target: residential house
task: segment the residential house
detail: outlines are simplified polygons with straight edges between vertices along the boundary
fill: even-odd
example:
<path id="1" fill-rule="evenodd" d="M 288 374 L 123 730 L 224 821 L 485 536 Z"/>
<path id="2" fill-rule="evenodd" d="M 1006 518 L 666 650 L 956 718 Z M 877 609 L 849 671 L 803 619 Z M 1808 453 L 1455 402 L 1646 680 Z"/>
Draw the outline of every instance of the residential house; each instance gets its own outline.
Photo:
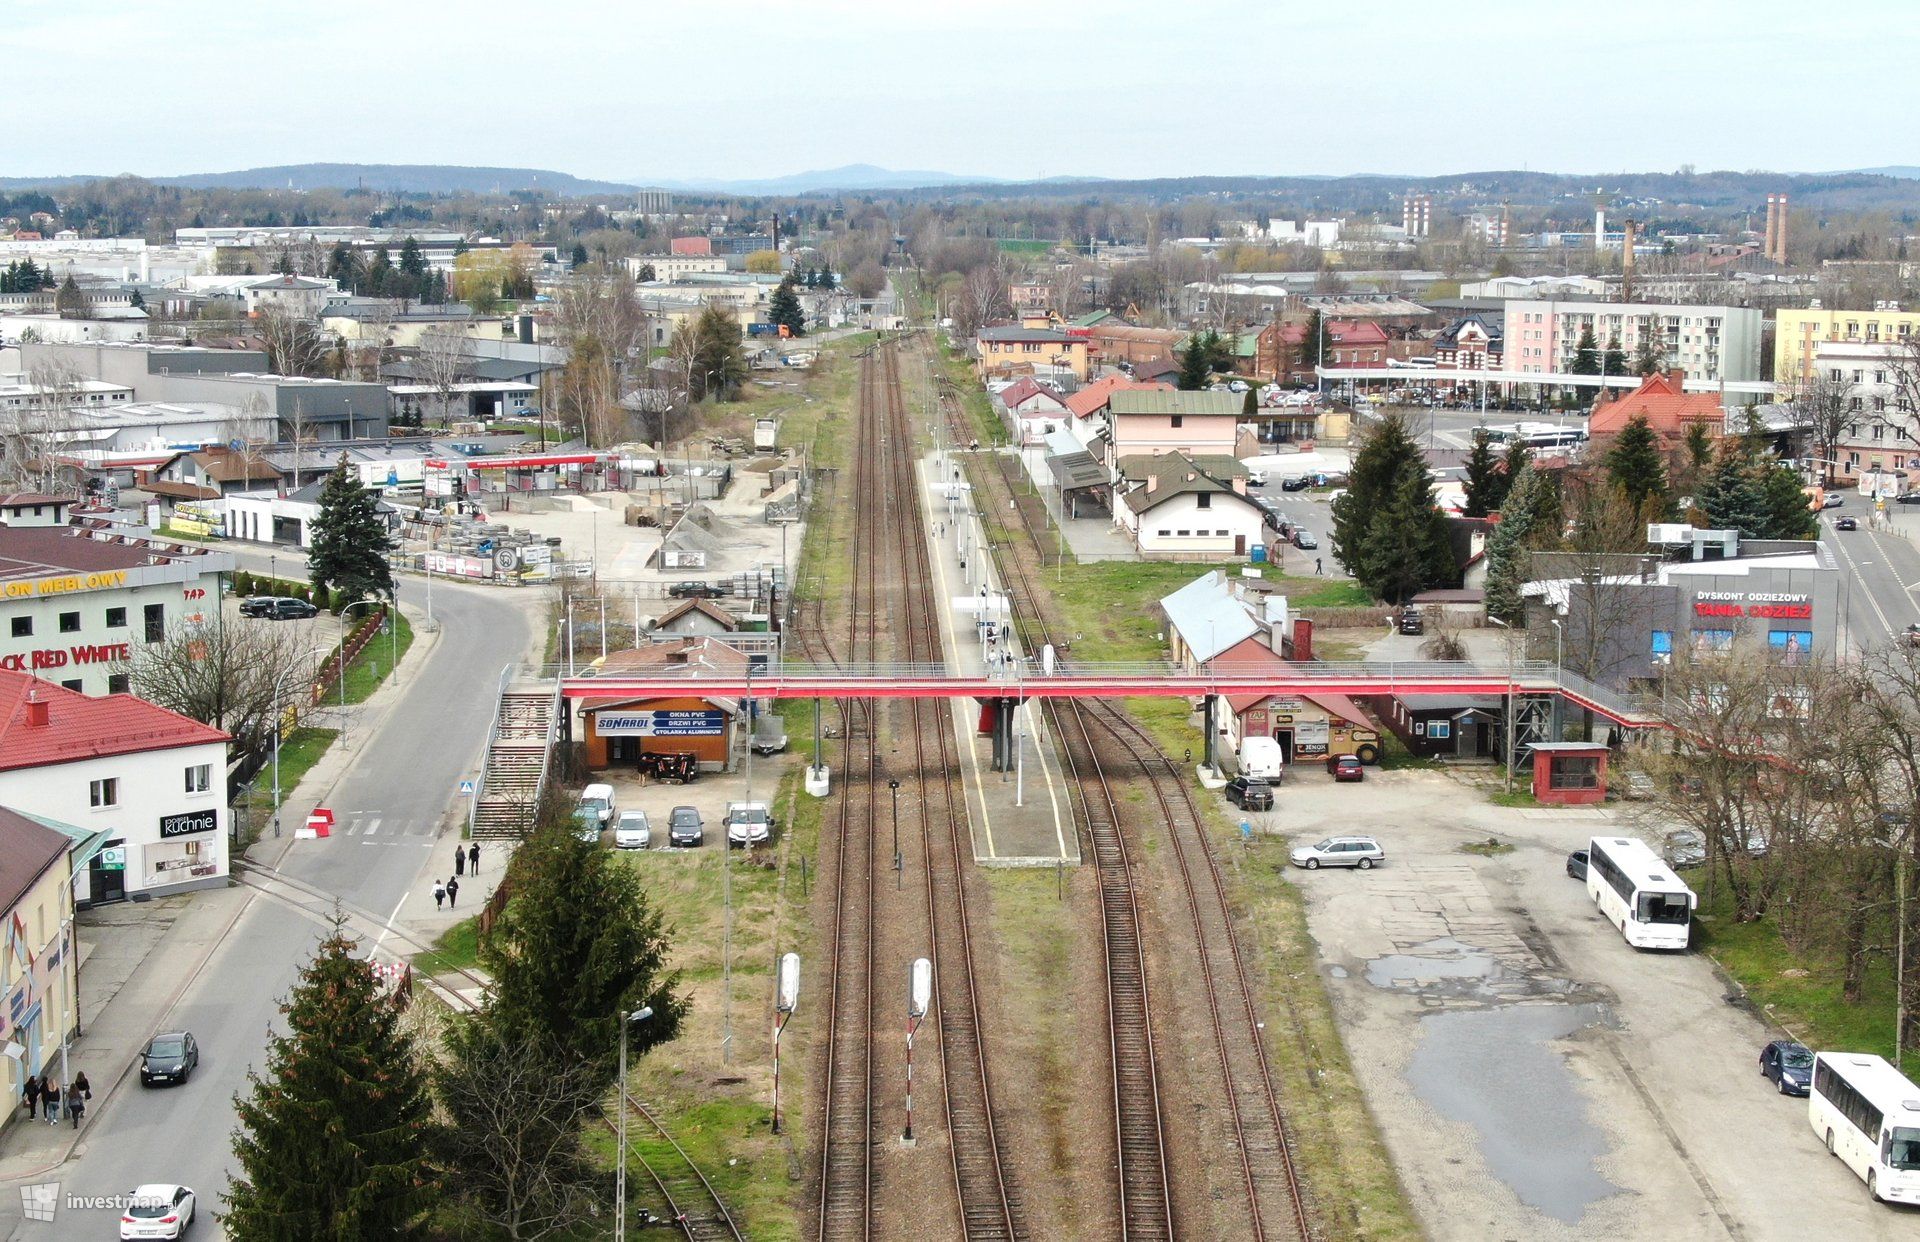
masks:
<path id="1" fill-rule="evenodd" d="M 1239 393 L 1132 388 L 1112 391 L 1107 406 L 1106 463 L 1112 468 L 1121 458 L 1175 452 L 1203 456 L 1232 456 L 1237 445 L 1237 426 L 1244 399 Z"/>
<path id="2" fill-rule="evenodd" d="M 1617 434 L 1636 416 L 1645 416 L 1651 428 L 1662 437 L 1676 440 L 1686 435 L 1689 424 L 1703 423 L 1716 438 L 1723 434 L 1726 415 L 1719 395 L 1715 393 L 1688 393 L 1684 391 L 1685 372 L 1679 368 L 1645 376 L 1638 388 L 1623 395 L 1603 391 L 1593 407 L 1588 424 L 1589 435 L 1596 440 Z"/>
<path id="3" fill-rule="evenodd" d="M 1043 443 L 1046 429 L 1064 422 L 1068 414 L 1068 408 L 1063 398 L 1052 388 L 1030 377 L 1019 380 L 996 395 L 996 403 L 1001 406 L 1015 442 L 1024 447 Z"/>
<path id="4" fill-rule="evenodd" d="M 1386 328 L 1375 320 L 1325 320 L 1324 325 L 1326 340 L 1323 356 L 1325 366 L 1347 368 L 1384 366 L 1388 357 L 1390 336 Z"/>
<path id="5" fill-rule="evenodd" d="M 719 604 L 703 598 L 693 598 L 681 601 L 654 620 L 650 635 L 655 638 L 682 638 L 716 636 L 738 632 L 741 627 L 740 619 Z"/>
<path id="6" fill-rule="evenodd" d="M 332 279 L 317 279 L 288 274 L 278 274 L 244 285 L 239 292 L 248 318 L 258 318 L 269 311 L 294 319 L 308 321 L 315 320 L 330 301 L 341 299 L 337 281 Z"/>
<path id="7" fill-rule="evenodd" d="M 1834 477 L 1852 484 L 1863 475 L 1876 476 L 1877 490 L 1897 494 L 1907 489 L 1902 481 L 1910 473 L 1920 473 L 1920 424 L 1902 392 L 1902 374 L 1911 357 L 1908 345 L 1896 342 L 1845 340 L 1816 341 L 1813 346 L 1811 373 L 1842 389 L 1849 418 L 1835 447 Z"/>
<path id="8" fill-rule="evenodd" d="M 1764 313 L 1756 308 L 1688 304 L 1634 303 L 1511 299 L 1505 308 L 1503 361 L 1505 370 L 1532 373 L 1571 373 L 1581 338 L 1588 333 L 1602 352 L 1615 343 L 1631 359 L 1649 344 L 1667 365 L 1680 369 L 1686 379 L 1713 382 L 1759 380 Z"/>
<path id="9" fill-rule="evenodd" d="M 981 329 L 976 339 L 979 367 L 982 378 L 1032 374 L 1039 370 L 1057 368 L 1071 372 L 1082 383 L 1088 376 L 1088 337 L 1050 328 L 998 326 Z"/>
<path id="10" fill-rule="evenodd" d="M 1262 541 L 1264 514 L 1246 495 L 1247 469 L 1235 458 L 1223 455 L 1193 455 L 1173 450 L 1159 455 L 1122 457 L 1117 463 L 1118 488 L 1113 509 L 1116 524 L 1126 530 L 1144 556 L 1169 559 L 1206 559 L 1243 558 Z"/>
<path id="11" fill-rule="evenodd" d="M 9 1054 L 0 1058 L 0 1099 L 8 1104 L 0 1113 L 0 1126 L 26 1116 L 20 1102 L 26 1076 L 61 1072 L 60 1049 L 79 1029 L 79 952 L 74 930 L 73 871 L 77 846 L 73 836 L 34 816 L 0 806 L 0 927 L 4 927 L 4 947 L 0 949 L 0 1044 Z"/>
<path id="12" fill-rule="evenodd" d="M 1009 303 L 1016 315 L 1022 315 L 1031 311 L 1045 312 L 1052 307 L 1053 298 L 1051 284 L 1038 282 L 1012 282 L 1009 286 Z"/>
<path id="13" fill-rule="evenodd" d="M 1273 384 L 1290 385 L 1313 381 L 1312 367 L 1302 363 L 1302 356 L 1307 328 L 1304 323 L 1275 321 L 1265 326 L 1254 336 L 1255 346 L 1253 375 Z"/>
<path id="14" fill-rule="evenodd" d="M 1114 393 L 1124 391 L 1175 391 L 1170 384 L 1142 382 L 1117 372 L 1105 375 L 1064 398 L 1069 426 L 1082 443 L 1090 446 L 1095 436 L 1104 434 L 1108 403 Z"/>
<path id="15" fill-rule="evenodd" d="M 1780 309 L 1775 316 L 1774 357 L 1774 380 L 1789 395 L 1821 369 L 1818 355 L 1823 344 L 1843 344 L 1857 346 L 1900 346 L 1920 330 L 1920 311 L 1903 311 L 1897 303 L 1881 302 L 1871 311 L 1826 309 L 1817 302 L 1807 309 Z"/>
<path id="16" fill-rule="evenodd" d="M 1179 349 L 1184 345 L 1190 334 L 1181 330 L 1138 327 L 1113 319 L 1108 319 L 1089 326 L 1086 330 L 1094 358 L 1105 365 L 1138 367 L 1146 363 L 1172 360 Z"/>
<path id="17" fill-rule="evenodd" d="M 1502 316 L 1490 313 L 1474 313 L 1454 320 L 1432 343 L 1436 371 L 1492 371 L 1501 369 L 1503 361 L 1503 331 Z"/>

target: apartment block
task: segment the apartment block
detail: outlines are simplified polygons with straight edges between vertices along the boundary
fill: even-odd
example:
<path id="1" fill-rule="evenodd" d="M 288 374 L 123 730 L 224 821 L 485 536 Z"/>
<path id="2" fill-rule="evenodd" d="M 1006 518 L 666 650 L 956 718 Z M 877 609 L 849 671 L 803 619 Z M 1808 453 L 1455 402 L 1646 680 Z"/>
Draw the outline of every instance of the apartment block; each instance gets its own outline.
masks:
<path id="1" fill-rule="evenodd" d="M 1597 346 L 1603 351 L 1614 343 L 1631 358 L 1650 340 L 1660 352 L 1663 368 L 1681 368 L 1689 380 L 1712 382 L 1760 379 L 1763 317 L 1759 309 L 1721 306 L 1514 299 L 1507 302 L 1505 325 L 1507 370 L 1537 373 L 1570 372 L 1582 335 L 1590 330 Z"/>

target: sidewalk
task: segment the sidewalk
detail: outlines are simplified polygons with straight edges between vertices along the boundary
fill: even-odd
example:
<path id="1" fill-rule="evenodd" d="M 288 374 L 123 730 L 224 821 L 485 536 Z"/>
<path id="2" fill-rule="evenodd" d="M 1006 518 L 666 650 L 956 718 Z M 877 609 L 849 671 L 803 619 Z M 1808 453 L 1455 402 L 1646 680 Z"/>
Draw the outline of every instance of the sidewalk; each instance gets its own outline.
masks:
<path id="1" fill-rule="evenodd" d="M 139 1050 L 164 1027 L 171 1012 L 258 893 L 232 881 L 225 887 L 144 902 L 126 902 L 83 912 L 75 919 L 80 955 L 81 1034 L 69 1046 L 64 1072 L 56 1060 L 46 1071 L 65 1080 L 84 1070 L 94 1090 L 82 1128 L 27 1122 L 19 1100 L 5 1101 L 4 1126 L 0 1128 L 0 1183 L 35 1177 L 63 1163 L 118 1091 L 131 1079 Z M 283 837 L 267 837 L 245 851 L 245 859 L 267 866 L 278 865 L 310 807 L 325 804 L 328 793 L 359 753 L 360 742 L 350 751 L 336 744 L 283 799 Z M 418 630 L 397 678 L 389 677 L 358 709 L 355 734 L 366 741 L 374 738 L 409 679 L 438 643 L 439 630 Z M 495 864 L 483 845 L 483 874 Z M 475 890 L 471 906 L 477 910 L 487 894 Z M 495 859 L 503 870 L 506 851 L 495 849 Z M 451 864 L 450 848 L 444 860 L 435 858 L 435 865 Z"/>

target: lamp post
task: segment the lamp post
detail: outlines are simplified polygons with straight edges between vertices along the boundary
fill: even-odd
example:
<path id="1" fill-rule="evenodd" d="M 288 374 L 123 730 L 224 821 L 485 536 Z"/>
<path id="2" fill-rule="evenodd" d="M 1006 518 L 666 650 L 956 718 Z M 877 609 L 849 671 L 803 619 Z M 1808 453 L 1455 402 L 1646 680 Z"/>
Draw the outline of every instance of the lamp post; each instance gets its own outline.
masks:
<path id="1" fill-rule="evenodd" d="M 906 1103 L 905 1126 L 902 1138 L 903 1143 L 911 1144 L 914 1140 L 912 1125 L 913 1045 L 915 1035 L 928 1010 L 931 999 L 932 967 L 929 958 L 916 958 L 910 967 L 906 1036 Z"/>
<path id="2" fill-rule="evenodd" d="M 903 868 L 898 829 L 898 798 L 899 780 L 891 777 L 888 782 L 891 796 L 892 810 L 893 865 L 897 875 L 897 888 L 899 884 L 899 874 Z"/>
<path id="3" fill-rule="evenodd" d="M 627 1102 L 627 1057 L 628 1029 L 630 1025 L 650 1019 L 654 1015 L 651 1006 L 644 1006 L 621 1017 L 620 1022 L 618 1091 L 619 1095 L 618 1122 L 618 1152 L 616 1182 L 616 1214 L 614 1236 L 617 1242 L 624 1242 L 626 1231 L 625 1225 L 627 1196 L 626 1191 L 627 1144 L 626 1130 Z"/>
<path id="4" fill-rule="evenodd" d="M 1508 662 L 1505 733 L 1506 768 L 1505 791 L 1511 793 L 1513 789 L 1513 774 L 1516 746 L 1515 689 L 1515 659 L 1513 627 L 1500 619 L 1489 616 L 1488 620 L 1493 624 L 1508 630 Z"/>
<path id="5" fill-rule="evenodd" d="M 347 619 L 355 607 L 366 606 L 380 606 L 384 601 L 368 599 L 354 601 L 343 608 L 340 614 L 339 664 L 337 674 L 340 691 L 340 706 L 342 710 L 342 727 L 341 734 L 343 746 L 348 742 L 349 722 L 347 715 L 346 682 L 348 660 L 346 651 Z M 397 630 L 395 636 L 395 651 L 397 656 Z"/>

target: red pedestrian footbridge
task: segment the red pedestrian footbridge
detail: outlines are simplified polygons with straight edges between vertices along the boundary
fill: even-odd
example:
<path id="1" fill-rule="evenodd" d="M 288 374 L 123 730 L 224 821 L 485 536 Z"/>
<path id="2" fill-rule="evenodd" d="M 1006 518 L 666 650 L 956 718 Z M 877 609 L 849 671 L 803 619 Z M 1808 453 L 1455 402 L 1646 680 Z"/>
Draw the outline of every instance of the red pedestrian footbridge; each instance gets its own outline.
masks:
<path id="1" fill-rule="evenodd" d="M 1654 705 L 1598 685 L 1548 662 L 1526 661 L 1488 665 L 1465 662 L 1290 663 L 1273 668 L 1193 671 L 1165 663 L 1112 663 L 1062 659 L 1048 671 L 1039 661 L 1011 659 L 994 668 L 974 671 L 937 664 L 824 665 L 773 661 L 751 670 L 721 670 L 704 666 L 672 666 L 635 673 L 558 672 L 563 695 L 572 700 L 627 700 L 695 695 L 769 698 L 925 698 L 1018 699 L 1060 697 L 1198 697 L 1206 695 L 1333 694 L 1349 696 L 1429 695 L 1559 697 L 1572 707 L 1590 711 L 1628 729 L 1664 727 Z"/>

